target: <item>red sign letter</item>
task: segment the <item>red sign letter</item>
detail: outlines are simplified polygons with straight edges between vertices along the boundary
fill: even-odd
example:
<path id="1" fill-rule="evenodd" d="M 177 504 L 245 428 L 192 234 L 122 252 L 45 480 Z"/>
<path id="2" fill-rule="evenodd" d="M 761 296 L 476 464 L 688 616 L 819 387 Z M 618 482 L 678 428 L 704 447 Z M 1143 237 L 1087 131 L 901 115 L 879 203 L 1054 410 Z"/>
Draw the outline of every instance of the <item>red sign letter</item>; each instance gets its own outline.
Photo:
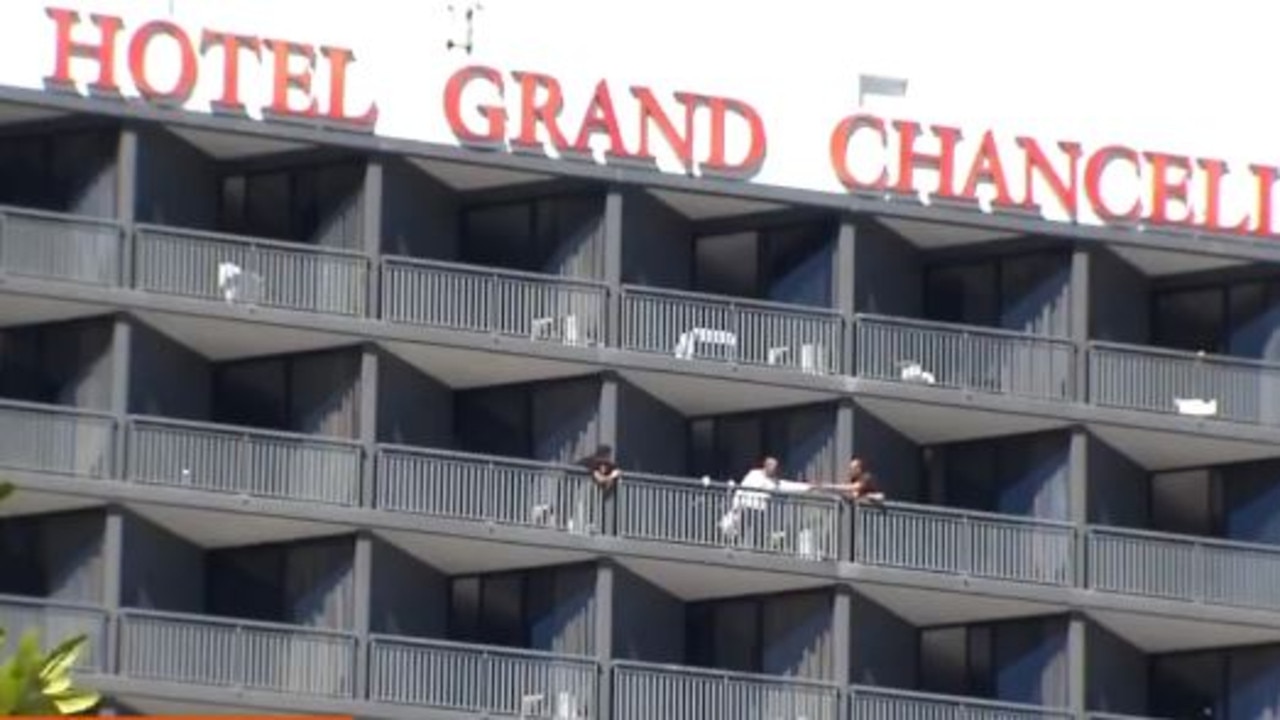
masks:
<path id="1" fill-rule="evenodd" d="M 703 102 L 709 107 L 711 114 L 710 150 L 707 158 L 701 165 L 702 175 L 738 179 L 747 179 L 758 173 L 764 162 L 767 150 L 767 141 L 763 121 L 755 109 L 741 101 L 725 98 L 704 98 Z M 734 165 L 726 161 L 726 118 L 730 113 L 746 121 L 750 135 L 748 149 L 743 159 Z"/>
<path id="2" fill-rule="evenodd" d="M 563 106 L 563 98 L 560 85 L 556 79 L 548 75 L 522 72 L 513 72 L 513 76 L 521 85 L 521 133 L 512 142 L 513 149 L 536 150 L 540 143 L 537 136 L 537 128 L 540 123 L 545 126 L 551 145 L 559 151 L 566 149 L 568 144 L 558 126 L 558 118 Z M 539 89 L 547 90 L 546 100 L 539 104 L 537 96 Z"/>
<path id="3" fill-rule="evenodd" d="M 1222 181 L 1229 169 L 1226 161 L 1202 159 L 1196 163 L 1206 172 L 1205 189 L 1204 214 L 1201 222 L 1208 231 L 1218 233 L 1240 234 L 1247 231 L 1249 222 L 1248 218 L 1243 219 L 1232 226 L 1226 226 L 1221 223 L 1221 189 Z"/>
<path id="4" fill-rule="evenodd" d="M 858 131 L 866 128 L 879 134 L 881 146 L 887 149 L 888 140 L 884 121 L 879 118 L 867 115 L 855 115 L 846 118 L 838 124 L 832 134 L 830 144 L 830 159 L 840 182 L 848 191 L 855 192 L 862 189 L 884 190 L 888 183 L 888 172 L 883 166 L 875 180 L 868 182 L 861 181 L 856 178 L 849 166 L 848 159 L 849 145 L 853 137 Z"/>
<path id="5" fill-rule="evenodd" d="M 202 35 L 201 53 L 206 55 L 211 48 L 217 46 L 221 48 L 223 56 L 223 91 L 221 97 L 211 102 L 211 109 L 216 112 L 245 115 L 247 110 L 240 98 L 239 66 L 240 52 L 245 49 L 252 53 L 255 59 L 261 60 L 260 44 L 257 38 L 205 30 Z"/>
<path id="6" fill-rule="evenodd" d="M 321 46 L 320 51 L 328 63 L 330 80 L 328 118 L 337 123 L 371 131 L 376 124 L 378 113 L 377 102 L 372 103 L 361 116 L 346 116 L 345 109 L 346 75 L 348 66 L 355 61 L 354 52 L 348 49 Z"/>
<path id="7" fill-rule="evenodd" d="M 628 154 L 620 132 L 610 92 L 606 81 L 601 80 L 597 85 L 594 93 L 585 113 L 579 132 L 573 146 L 573 152 L 587 158 L 591 156 L 590 142 L 593 135 L 603 133 L 608 135 L 610 141 L 609 156 L 620 158 L 627 158 Z"/>
<path id="8" fill-rule="evenodd" d="M 967 199 L 977 200 L 976 192 L 980 184 L 990 184 L 994 186 L 996 194 L 992 202 L 993 208 L 1010 208 L 1014 206 L 1009 190 L 1007 180 L 994 136 L 989 129 L 984 134 L 978 151 L 961 194 Z"/>
<path id="9" fill-rule="evenodd" d="M 1190 158 L 1155 152 L 1148 152 L 1143 154 L 1149 164 L 1151 176 L 1151 204 L 1147 215 L 1153 224 L 1177 226 L 1185 226 L 1191 222 L 1191 210 L 1187 202 L 1191 165 Z M 1181 204 L 1183 209 L 1180 217 L 1171 217 L 1169 213 L 1171 200 Z M 1170 171 L 1176 171 L 1176 177 L 1169 177 Z"/>
<path id="10" fill-rule="evenodd" d="M 1020 137 L 1015 140 L 1024 153 L 1025 171 L 1025 195 L 1021 206 L 1028 211 L 1039 211 L 1039 205 L 1036 200 L 1034 179 L 1037 174 L 1047 184 L 1070 219 L 1074 220 L 1078 213 L 1078 162 L 1082 153 L 1079 143 L 1061 142 L 1057 145 L 1068 157 L 1068 165 L 1065 180 L 1054 168 L 1037 142 L 1029 137 Z"/>
<path id="11" fill-rule="evenodd" d="M 452 75 L 446 85 L 444 98 L 446 118 L 455 137 L 464 145 L 491 148 L 502 145 L 506 132 L 506 116 L 505 107 L 481 105 L 478 110 L 486 122 L 485 131 L 478 133 L 474 132 L 468 128 L 463 117 L 461 105 L 463 92 L 473 80 L 485 80 L 497 89 L 499 97 L 502 97 L 504 88 L 502 75 L 496 70 L 480 66 L 469 66 L 461 69 Z"/>
<path id="12" fill-rule="evenodd" d="M 684 135 L 680 134 L 650 89 L 643 87 L 633 87 L 630 92 L 639 101 L 640 109 L 639 121 L 640 126 L 637 158 L 649 161 L 656 159 L 649 144 L 650 122 L 656 123 L 660 132 L 686 172 L 690 172 L 694 164 L 693 152 L 694 120 L 699 101 L 698 96 L 687 93 L 676 93 L 675 97 L 683 106 L 685 110 Z"/>
<path id="13" fill-rule="evenodd" d="M 143 99 L 159 104 L 181 107 L 190 97 L 196 85 L 198 59 L 190 38 L 182 28 L 168 21 L 151 21 L 142 26 L 134 35 L 130 42 L 128 51 L 130 71 L 135 85 Z M 147 76 L 147 53 L 152 40 L 158 36 L 168 37 L 177 44 L 180 56 L 178 77 L 171 89 L 167 91 L 156 89 Z"/>
<path id="14" fill-rule="evenodd" d="M 121 93 L 115 79 L 115 56 L 116 38 L 123 25 L 121 18 L 94 14 L 90 15 L 90 20 L 99 30 L 101 37 L 99 45 L 73 41 L 70 35 L 80 19 L 79 13 L 67 9 L 49 8 L 46 13 L 56 24 L 55 68 L 52 74 L 43 79 L 47 88 L 54 91 L 75 92 L 75 82 L 70 73 L 70 61 L 74 58 L 96 60 L 98 64 L 98 79 L 87 87 L 91 94 L 117 96 Z"/>
<path id="15" fill-rule="evenodd" d="M 278 118 L 297 118 L 310 119 L 316 117 L 318 104 L 311 93 L 312 75 L 315 65 L 315 49 L 309 45 L 280 40 L 268 40 L 263 41 L 264 47 L 273 54 L 273 85 L 272 102 L 265 112 L 274 115 Z M 308 105 L 301 109 L 294 109 L 290 104 L 290 93 L 293 89 L 302 92 Z M 306 60 L 306 66 L 297 72 L 290 67 L 290 61 L 296 57 Z"/>
<path id="16" fill-rule="evenodd" d="M 936 195 L 942 199 L 958 199 L 954 188 L 955 182 L 955 148 L 962 135 L 960 129 L 941 126 L 935 126 L 931 128 L 934 135 L 939 138 L 941 145 L 939 154 L 933 155 L 915 151 L 915 143 L 922 127 L 917 123 L 906 121 L 896 121 L 892 124 L 899 133 L 899 151 L 898 176 L 894 190 L 902 194 L 913 194 L 917 192 L 914 182 L 914 170 L 918 167 L 938 170 L 938 181 Z"/>
<path id="17" fill-rule="evenodd" d="M 1268 237 L 1274 234 L 1272 223 L 1273 187 L 1280 176 L 1280 172 L 1274 167 L 1258 165 L 1251 165 L 1250 170 L 1257 180 L 1257 199 L 1256 224 L 1253 230 L 1254 234 L 1261 236 Z"/>
<path id="18" fill-rule="evenodd" d="M 1102 178 L 1111 163 L 1122 160 L 1132 166 L 1136 175 L 1139 171 L 1139 157 L 1137 152 L 1122 146 L 1107 146 L 1096 151 L 1087 162 L 1085 174 L 1085 191 L 1091 206 L 1098 218 L 1106 222 L 1121 221 L 1133 221 L 1139 219 L 1141 212 L 1141 203 L 1136 198 L 1128 210 L 1120 212 L 1114 211 L 1108 204 L 1102 193 Z"/>

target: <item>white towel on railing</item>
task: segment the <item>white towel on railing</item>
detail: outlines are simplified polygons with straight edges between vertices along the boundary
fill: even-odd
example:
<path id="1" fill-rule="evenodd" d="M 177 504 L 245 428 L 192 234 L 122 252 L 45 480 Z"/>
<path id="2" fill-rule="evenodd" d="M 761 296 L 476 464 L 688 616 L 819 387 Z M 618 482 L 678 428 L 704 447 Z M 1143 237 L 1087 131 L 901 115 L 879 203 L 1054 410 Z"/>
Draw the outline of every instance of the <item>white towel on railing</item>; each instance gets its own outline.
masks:
<path id="1" fill-rule="evenodd" d="M 913 382 L 931 385 L 936 384 L 936 378 L 934 374 L 924 369 L 921 363 L 914 361 L 906 361 L 899 363 L 900 371 L 900 379 L 905 382 Z"/>
<path id="2" fill-rule="evenodd" d="M 735 348 L 738 342 L 736 334 L 730 331 L 711 328 L 703 328 L 699 327 L 690 329 L 682 334 L 679 339 L 674 352 L 675 357 L 682 359 L 691 359 L 695 356 L 698 344 L 715 345 L 730 348 Z"/>
<path id="3" fill-rule="evenodd" d="M 1209 417 L 1216 416 L 1219 412 L 1217 399 L 1187 398 L 1173 398 L 1178 414 L 1199 417 Z"/>

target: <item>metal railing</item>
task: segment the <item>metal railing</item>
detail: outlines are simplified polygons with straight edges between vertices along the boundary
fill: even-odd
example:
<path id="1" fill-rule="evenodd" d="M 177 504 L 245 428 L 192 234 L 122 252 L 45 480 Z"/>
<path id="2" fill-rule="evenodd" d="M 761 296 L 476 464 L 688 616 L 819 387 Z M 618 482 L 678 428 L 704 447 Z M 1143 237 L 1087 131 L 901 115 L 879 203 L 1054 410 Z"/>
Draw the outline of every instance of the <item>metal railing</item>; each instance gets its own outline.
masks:
<path id="1" fill-rule="evenodd" d="M 232 305 L 262 306 L 307 312 L 354 316 L 366 315 L 370 267 L 367 257 L 356 251 L 165 227 L 139 226 L 135 233 L 135 286 L 149 292 L 222 301 Z"/>
<path id="2" fill-rule="evenodd" d="M 864 564 L 1018 582 L 1064 586 L 1076 583 L 1075 556 L 1075 529 L 1072 523 L 894 502 L 881 509 L 858 506 L 855 512 L 854 560 Z"/>
<path id="3" fill-rule="evenodd" d="M 1047 400 L 1073 400 L 1076 349 L 1070 340 L 983 327 L 955 325 L 920 320 L 860 314 L 856 320 L 856 368 L 859 377 Z"/>
<path id="4" fill-rule="evenodd" d="M 855 686 L 850 689 L 850 720 L 1074 720 L 1075 716 L 1070 710 L 1032 705 L 985 700 L 971 697 L 955 696 L 872 687 Z"/>
<path id="5" fill-rule="evenodd" d="M 280 624 L 151 611 L 124 610 L 119 614 L 120 638 L 119 674 L 130 678 L 332 697 L 353 696 L 357 646 L 354 636 L 340 632 Z"/>
<path id="6" fill-rule="evenodd" d="M 771 494 L 756 490 L 745 490 L 732 484 L 710 481 L 705 482 L 629 472 L 617 488 L 617 534 L 622 537 L 703 546 L 727 547 L 750 552 L 792 556 L 806 560 L 833 560 L 838 554 L 842 503 L 834 497 L 787 494 Z"/>
<path id="7" fill-rule="evenodd" d="M 0 211 L 0 272 L 17 275 L 103 286 L 114 286 L 121 283 L 126 238 L 122 227 L 110 220 L 25 209 L 2 207 Z"/>
<path id="8" fill-rule="evenodd" d="M 386 321 L 516 337 L 575 346 L 592 346 L 604 343 L 607 297 L 607 287 L 601 283 L 561 276 L 511 271 L 461 264 L 389 256 L 382 261 L 382 316 Z"/>
<path id="9" fill-rule="evenodd" d="M 585 658 L 524 650 L 440 641 L 375 636 L 371 639 L 369 698 L 374 701 L 478 713 L 486 717 L 505 716 L 524 718 L 570 718 L 577 720 L 597 719 L 598 687 L 601 675 L 597 662 Z"/>
<path id="10" fill-rule="evenodd" d="M 1149 347 L 1096 342 L 1089 345 L 1090 401 L 1096 405 L 1196 417 L 1211 417 L 1238 422 L 1272 425 L 1280 424 L 1280 365 L 1240 358 L 1192 353 Z"/>
<path id="11" fill-rule="evenodd" d="M 582 470 L 571 467 L 516 459 L 388 445 L 378 451 L 375 508 L 390 511 L 499 524 L 549 528 L 576 533 L 596 533 L 602 530 L 601 496 L 594 483 Z"/>
<path id="12" fill-rule="evenodd" d="M 1099 591 L 1231 606 L 1280 610 L 1280 547 L 1266 545 L 1138 530 L 1094 526 L 1087 530 L 1088 560 L 1088 587 Z"/>
<path id="13" fill-rule="evenodd" d="M 624 349 L 672 356 L 679 359 L 714 361 L 735 364 L 783 368 L 806 373 L 827 375 L 843 373 L 842 335 L 844 322 L 835 310 L 628 285 L 623 289 L 621 345 Z"/>
<path id="14" fill-rule="evenodd" d="M 838 686 L 810 680 L 634 662 L 616 662 L 613 667 L 613 720 L 758 720 L 778 718 L 814 720 L 839 720 L 841 691 Z"/>
<path id="15" fill-rule="evenodd" d="M 115 419 L 108 414 L 59 406 L 5 400 L 0 402 L 0 467 L 16 470 L 47 472 L 91 478 L 108 478 L 113 471 L 114 446 L 116 427 Z"/>
<path id="16" fill-rule="evenodd" d="M 97 672 L 107 670 L 104 651 L 108 616 L 103 610 L 86 604 L 68 603 L 49 599 L 0 595 L 0 627 L 6 631 L 4 642 L 0 642 L 0 658 L 8 659 L 23 635 L 33 630 L 37 632 L 42 650 L 48 650 L 60 643 L 82 633 L 89 638 L 76 667 L 81 670 Z"/>
<path id="17" fill-rule="evenodd" d="M 359 505 L 363 449 L 353 441 L 307 435 L 157 418 L 136 417 L 129 420 L 127 480 L 134 482 L 250 496 L 300 500 L 347 506 Z"/>

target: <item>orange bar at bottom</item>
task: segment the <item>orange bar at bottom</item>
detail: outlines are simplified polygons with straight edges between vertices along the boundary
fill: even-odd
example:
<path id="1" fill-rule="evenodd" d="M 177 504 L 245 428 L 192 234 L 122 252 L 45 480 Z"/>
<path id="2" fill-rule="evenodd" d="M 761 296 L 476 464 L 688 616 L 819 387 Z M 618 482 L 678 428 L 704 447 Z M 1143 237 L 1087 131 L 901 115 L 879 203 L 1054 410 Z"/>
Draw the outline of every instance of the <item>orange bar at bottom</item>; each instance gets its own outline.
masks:
<path id="1" fill-rule="evenodd" d="M 229 713 L 217 715 L 159 715 L 137 716 L 124 715 L 104 716 L 114 718 L 118 720 L 355 720 L 350 716 L 306 715 L 256 715 Z M 66 720 L 66 716 L 27 716 L 28 720 Z"/>

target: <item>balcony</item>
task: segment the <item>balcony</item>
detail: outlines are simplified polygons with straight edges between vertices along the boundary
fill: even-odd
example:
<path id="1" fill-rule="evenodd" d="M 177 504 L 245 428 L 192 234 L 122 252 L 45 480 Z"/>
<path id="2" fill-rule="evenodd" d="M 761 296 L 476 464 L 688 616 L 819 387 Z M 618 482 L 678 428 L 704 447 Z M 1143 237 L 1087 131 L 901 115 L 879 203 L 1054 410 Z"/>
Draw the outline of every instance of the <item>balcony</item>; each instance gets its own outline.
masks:
<path id="1" fill-rule="evenodd" d="M 843 322 L 836 311 L 686 292 L 627 286 L 622 295 L 622 348 L 638 352 L 666 355 L 685 360 L 697 360 L 783 369 L 818 375 L 838 375 L 843 371 L 842 344 Z"/>
<path id="2" fill-rule="evenodd" d="M 119 615 L 120 641 L 119 674 L 127 678 L 273 692 L 334 697 L 352 697 L 354 690 L 357 644 L 354 635 L 297 626 L 148 611 L 126 610 Z"/>
<path id="3" fill-rule="evenodd" d="M 181 229 L 139 225 L 135 234 L 135 284 L 138 289 L 155 293 L 225 302 L 230 305 L 257 306 L 304 312 L 358 317 L 366 315 L 369 263 L 364 256 L 354 251 Z"/>
<path id="4" fill-rule="evenodd" d="M 1200 354 L 1147 347 L 1095 342 L 1089 348 L 1090 401 L 1096 405 L 1157 413 L 1219 419 L 1248 424 L 1280 425 L 1280 366 L 1241 358 Z"/>
<path id="5" fill-rule="evenodd" d="M 1070 523 L 894 502 L 881 511 L 860 506 L 855 510 L 854 562 L 876 566 L 913 570 L 965 577 L 1054 586 L 1071 586 L 1075 581 L 1075 531 Z"/>
<path id="6" fill-rule="evenodd" d="M 127 478 L 131 482 L 250 496 L 307 501 L 334 505 L 353 506 L 360 504 L 362 449 L 356 442 L 315 436 L 137 416 L 129 421 L 129 464 Z"/>
<path id="7" fill-rule="evenodd" d="M 1088 529 L 1088 580 L 1090 588 L 1099 591 L 1200 603 L 1280 611 L 1280 547 L 1164 533 L 1095 526 Z"/>
<path id="8" fill-rule="evenodd" d="M 850 719 L 855 720 L 1072 720 L 1075 716 L 1070 710 L 985 700 L 976 698 L 944 695 L 870 687 L 853 686 L 850 690 Z"/>
<path id="9" fill-rule="evenodd" d="M 0 627 L 7 631 L 4 642 L 0 642 L 0 658 L 9 658 L 23 634 L 32 630 L 38 631 L 41 648 L 48 649 L 63 641 L 80 634 L 88 636 L 88 643 L 76 665 L 81 671 L 98 672 L 107 670 L 107 662 L 104 651 L 108 616 L 102 610 L 88 605 L 58 602 L 46 599 L 0 595 Z"/>
<path id="10" fill-rule="evenodd" d="M 683 479 L 631 473 L 619 484 L 617 498 L 617 535 L 628 538 L 707 547 L 725 547 L 747 552 L 796 557 L 811 561 L 835 560 L 838 555 L 842 511 L 840 502 L 832 497 L 810 497 L 784 494 L 772 495 L 759 491 L 741 491 L 731 484 L 708 481 L 701 483 Z"/>
<path id="11" fill-rule="evenodd" d="M 396 446 L 383 446 L 378 452 L 376 508 L 387 511 L 504 525 L 549 528 L 567 532 L 592 533 L 602 530 L 601 498 L 592 480 L 581 471 L 570 467 L 505 458 Z"/>
<path id="12" fill-rule="evenodd" d="M 984 393 L 1053 401 L 1065 401 L 1075 398 L 1074 378 L 1076 350 L 1069 340 L 975 326 L 961 326 L 919 320 L 860 314 L 856 320 L 856 364 L 859 377 L 872 380 L 898 382 Z"/>
<path id="13" fill-rule="evenodd" d="M 573 346 L 586 347 L 604 344 L 607 289 L 603 284 L 565 277 L 494 269 L 467 265 L 396 257 L 383 260 L 382 312 L 385 321 L 552 342 Z"/>
<path id="14" fill-rule="evenodd" d="M 485 717 L 571 718 L 578 720 L 598 719 L 598 686 L 601 675 L 597 662 L 584 658 L 506 648 L 439 641 L 374 636 L 370 644 L 370 699 L 377 702 L 446 709 L 479 714 Z"/>
<path id="15" fill-rule="evenodd" d="M 614 663 L 613 678 L 613 720 L 739 720 L 743 718 L 803 718 L 807 720 L 839 720 L 840 690 L 836 685 L 800 679 L 631 662 Z"/>
<path id="16" fill-rule="evenodd" d="M 98 479 L 110 476 L 112 472 L 116 426 L 114 418 L 108 414 L 65 407 L 4 400 L 0 402 L 0 466 L 12 470 L 43 472 Z"/>
<path id="17" fill-rule="evenodd" d="M 25 209 L 0 208 L 0 273 L 99 286 L 116 286 L 122 282 L 122 263 L 126 240 L 123 229 L 114 221 Z"/>

